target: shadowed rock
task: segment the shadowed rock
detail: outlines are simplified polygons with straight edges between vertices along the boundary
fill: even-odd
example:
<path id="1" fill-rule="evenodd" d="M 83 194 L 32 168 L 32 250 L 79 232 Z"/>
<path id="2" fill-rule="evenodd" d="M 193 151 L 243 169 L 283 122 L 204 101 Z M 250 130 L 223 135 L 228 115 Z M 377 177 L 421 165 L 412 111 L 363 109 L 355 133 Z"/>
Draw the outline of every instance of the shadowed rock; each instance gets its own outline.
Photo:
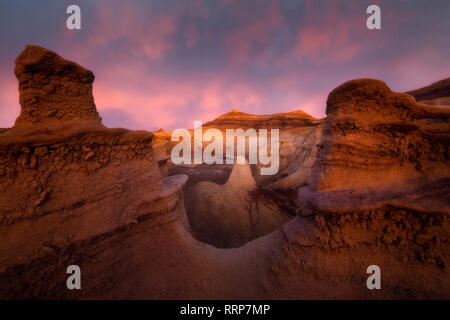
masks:
<path id="1" fill-rule="evenodd" d="M 101 121 L 95 105 L 92 93 L 92 84 L 95 78 L 92 72 L 75 63 L 62 58 L 54 52 L 38 46 L 28 45 L 15 61 L 16 65 L 14 71 L 19 83 L 19 88 L 21 112 L 15 123 L 15 127 L 45 122 L 67 120 L 92 120 L 97 122 Z"/>
<path id="2" fill-rule="evenodd" d="M 441 98 L 450 97 L 450 78 L 447 78 L 436 82 L 428 86 L 418 89 L 407 92 L 409 94 L 415 97 L 417 101 L 427 101 Z"/>

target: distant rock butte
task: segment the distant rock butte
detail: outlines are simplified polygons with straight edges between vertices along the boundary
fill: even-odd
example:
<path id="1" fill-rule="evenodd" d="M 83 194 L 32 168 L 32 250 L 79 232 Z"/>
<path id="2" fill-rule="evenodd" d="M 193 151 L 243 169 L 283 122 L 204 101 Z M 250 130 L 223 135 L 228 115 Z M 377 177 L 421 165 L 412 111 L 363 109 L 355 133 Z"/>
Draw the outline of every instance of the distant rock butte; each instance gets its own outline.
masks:
<path id="1" fill-rule="evenodd" d="M 92 72 L 73 62 L 64 59 L 55 53 L 51 51 L 38 46 L 28 45 L 22 53 L 16 58 L 14 71 L 19 83 L 19 88 L 21 112 L 15 123 L 16 127 L 30 125 L 40 122 L 67 120 L 89 120 L 100 122 L 101 120 L 95 106 L 92 90 L 92 84 L 95 78 Z"/>
<path id="2" fill-rule="evenodd" d="M 450 77 L 445 79 L 438 81 L 428 86 L 418 89 L 407 92 L 409 94 L 413 96 L 418 101 L 425 101 L 442 98 L 450 97 Z"/>
<path id="3" fill-rule="evenodd" d="M 250 128 L 259 129 L 279 129 L 280 153 L 280 169 L 277 175 L 273 176 L 263 176 L 259 175 L 259 167 L 255 174 L 255 178 L 258 183 L 269 184 L 273 183 L 273 188 L 297 189 L 301 184 L 305 183 L 315 155 L 317 143 L 320 137 L 324 119 L 317 119 L 300 110 L 269 115 L 254 115 L 234 109 L 229 112 L 218 117 L 212 121 L 208 122 L 203 125 L 203 131 L 213 127 L 225 132 L 226 129 L 237 129 L 241 128 L 245 130 Z M 171 131 L 163 131 L 159 130 L 155 132 L 154 144 L 158 157 L 169 157 L 172 149 L 178 142 L 171 141 Z M 184 171 L 183 166 L 176 166 L 171 172 L 187 173 L 192 178 L 188 184 L 194 182 L 198 173 L 202 170 L 206 172 L 210 170 L 204 166 L 194 173 L 189 166 Z M 227 175 L 231 172 L 228 166 L 215 165 L 210 166 L 211 170 L 216 170 L 226 169 Z M 223 147 L 224 156 L 226 153 L 225 147 L 226 143 L 224 135 Z M 221 177 L 219 181 L 213 181 L 220 183 L 225 183 Z M 209 144 L 211 142 L 204 142 L 203 147 Z M 192 129 L 190 129 L 192 140 L 193 138 Z M 191 143 L 192 149 L 194 144 Z M 168 170 L 171 171 L 170 165 Z M 246 157 L 248 160 L 248 153 Z"/>
<path id="4" fill-rule="evenodd" d="M 220 116 L 212 121 L 205 123 L 203 127 L 230 128 L 253 128 L 257 129 L 262 128 L 290 128 L 317 124 L 318 120 L 304 112 L 300 110 L 292 111 L 294 112 L 279 113 L 268 115 L 256 115 L 245 113 L 235 109 L 234 109 L 229 112 Z"/>

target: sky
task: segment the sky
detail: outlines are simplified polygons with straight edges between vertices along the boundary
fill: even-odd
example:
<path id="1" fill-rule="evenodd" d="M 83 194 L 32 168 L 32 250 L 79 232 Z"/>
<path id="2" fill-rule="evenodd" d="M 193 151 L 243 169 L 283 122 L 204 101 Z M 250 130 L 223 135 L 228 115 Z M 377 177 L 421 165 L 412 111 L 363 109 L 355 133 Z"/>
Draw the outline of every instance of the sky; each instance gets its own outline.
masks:
<path id="1" fill-rule="evenodd" d="M 11 127 L 20 112 L 17 81 L 14 75 L 14 61 L 27 44 L 41 45 L 93 71 L 96 77 L 93 86 L 95 102 L 106 126 L 149 130 L 191 128 L 194 120 L 208 121 L 233 109 L 255 114 L 269 114 L 300 109 L 317 118 L 325 117 L 326 99 L 331 90 L 348 80 L 365 77 L 382 79 L 395 91 L 412 90 L 450 76 L 450 0 L 444 0 L 205 0 L 152 0 L 148 1 L 82 0 L 1 0 L 0 6 L 0 127 Z M 66 25 L 66 9 L 72 3 L 81 7 L 81 30 L 67 30 Z M 372 3 L 381 7 L 381 30 L 369 30 L 366 26 L 366 9 Z"/>

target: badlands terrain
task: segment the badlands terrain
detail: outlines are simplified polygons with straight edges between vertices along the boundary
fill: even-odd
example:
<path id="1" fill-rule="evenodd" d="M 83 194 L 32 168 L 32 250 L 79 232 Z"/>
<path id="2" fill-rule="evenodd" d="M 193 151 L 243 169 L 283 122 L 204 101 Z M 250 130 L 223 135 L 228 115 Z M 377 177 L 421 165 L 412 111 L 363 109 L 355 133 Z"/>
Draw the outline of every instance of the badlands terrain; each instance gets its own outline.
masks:
<path id="1" fill-rule="evenodd" d="M 373 79 L 358 79 L 343 83 L 328 95 L 325 119 L 315 119 L 301 111 L 260 116 L 233 110 L 204 125 L 204 129 L 251 128 L 280 128 L 280 168 L 276 175 L 263 177 L 255 164 L 174 165 L 170 159 L 172 147 L 171 133 L 163 130 L 151 132 L 104 127 L 92 96 L 93 72 L 42 47 L 30 45 L 16 58 L 14 71 L 18 80 L 21 112 L 13 127 L 0 130 L 0 299 L 54 298 L 70 299 L 131 298 L 164 299 L 333 299 L 450 298 L 450 197 L 450 78 L 407 93 L 393 93 L 384 82 Z M 66 270 L 69 265 L 80 265 L 82 290 L 67 290 Z M 366 268 L 376 264 L 381 268 L 382 290 L 368 290 Z"/>

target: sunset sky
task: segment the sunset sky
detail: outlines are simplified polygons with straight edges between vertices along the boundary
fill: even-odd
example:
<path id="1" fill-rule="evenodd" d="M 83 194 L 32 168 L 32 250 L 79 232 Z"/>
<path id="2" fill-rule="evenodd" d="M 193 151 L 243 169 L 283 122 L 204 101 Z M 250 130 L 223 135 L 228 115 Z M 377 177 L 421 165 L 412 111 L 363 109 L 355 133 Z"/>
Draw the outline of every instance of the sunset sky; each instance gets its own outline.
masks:
<path id="1" fill-rule="evenodd" d="M 95 73 L 94 94 L 96 104 L 106 126 L 153 130 L 160 128 L 169 129 L 193 127 L 193 120 L 207 121 L 233 109 L 256 114 L 269 114 L 300 109 L 318 118 L 325 116 L 325 104 L 328 93 L 341 83 L 354 78 L 368 77 L 382 79 L 395 91 L 411 90 L 450 76 L 450 0 L 392 0 L 388 1 L 368 0 L 333 1 L 329 0 L 202 0 L 102 1 L 43 1 L 1 0 L 0 5 L 0 127 L 11 127 L 19 113 L 17 82 L 13 72 L 14 60 L 27 44 L 35 44 L 51 49 L 67 59 L 76 61 Z M 382 15 L 382 30 L 368 30 L 366 26 L 366 8 L 371 4 L 380 4 Z M 66 9 L 69 4 L 78 4 L 81 8 L 81 30 L 67 30 L 65 25 L 67 16 Z"/>

